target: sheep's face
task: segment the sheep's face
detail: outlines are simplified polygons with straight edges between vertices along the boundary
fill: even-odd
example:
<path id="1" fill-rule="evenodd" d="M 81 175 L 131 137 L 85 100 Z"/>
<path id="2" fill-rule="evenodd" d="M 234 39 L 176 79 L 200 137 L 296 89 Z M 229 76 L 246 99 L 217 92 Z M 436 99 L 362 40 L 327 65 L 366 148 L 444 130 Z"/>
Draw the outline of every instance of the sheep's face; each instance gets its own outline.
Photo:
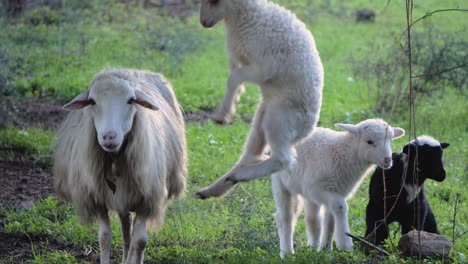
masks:
<path id="1" fill-rule="evenodd" d="M 79 95 L 69 103 L 62 107 L 66 110 L 76 110 L 88 106 L 93 118 L 99 144 L 105 151 L 114 153 L 119 151 L 124 141 L 125 135 L 132 129 L 134 117 L 137 111 L 136 105 L 140 105 L 155 110 L 158 108 L 149 102 L 142 93 L 132 88 L 128 81 L 116 78 L 108 78 L 94 82 L 89 90 Z"/>
<path id="2" fill-rule="evenodd" d="M 392 155 L 391 144 L 392 140 L 400 137 L 404 135 L 405 131 L 400 128 L 393 128 L 382 120 L 378 119 L 371 119 L 361 122 L 357 125 L 343 124 L 337 124 L 335 125 L 350 132 L 356 136 L 358 154 L 361 160 L 364 160 L 371 164 L 375 164 L 384 169 L 389 169 L 392 165 Z"/>
<path id="3" fill-rule="evenodd" d="M 425 136 L 421 136 L 404 146 L 403 152 L 409 159 L 409 164 L 414 164 L 417 156 L 417 171 L 419 175 L 418 179 L 420 184 L 427 178 L 435 180 L 441 182 L 446 178 L 446 172 L 444 168 L 443 161 L 443 150 L 449 146 L 449 143 L 440 143 L 436 140 L 431 137 Z M 409 179 L 413 181 L 417 179 Z"/>
<path id="4" fill-rule="evenodd" d="M 230 0 L 201 0 L 200 15 L 200 22 L 203 27 L 207 28 L 211 28 L 214 26 L 225 17 L 226 7 L 229 4 Z"/>

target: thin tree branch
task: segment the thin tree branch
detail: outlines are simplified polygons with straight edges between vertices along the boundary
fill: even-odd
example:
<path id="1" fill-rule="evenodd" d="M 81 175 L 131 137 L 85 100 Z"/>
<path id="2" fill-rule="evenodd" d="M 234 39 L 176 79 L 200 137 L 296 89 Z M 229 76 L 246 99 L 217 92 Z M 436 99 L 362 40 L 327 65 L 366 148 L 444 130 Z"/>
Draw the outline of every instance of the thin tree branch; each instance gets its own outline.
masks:
<path id="1" fill-rule="evenodd" d="M 348 236 L 370 247 L 374 249 L 387 256 L 391 256 L 389 255 L 391 254 L 386 251 L 369 242 L 364 239 L 353 235 L 349 233 L 344 233 Z"/>
<path id="2" fill-rule="evenodd" d="M 425 15 L 412 22 L 401 34 L 398 40 L 399 42 L 404 35 L 413 25 L 426 18 L 431 16 L 436 13 L 442 12 L 459 11 L 464 12 L 468 12 L 468 9 L 452 8 L 450 9 L 441 9 L 426 13 Z"/>
<path id="3" fill-rule="evenodd" d="M 413 78 L 419 78 L 423 77 L 434 76 L 442 74 L 446 72 L 450 71 L 467 66 L 468 64 L 468 62 L 465 62 L 465 63 L 446 69 L 442 70 L 438 72 L 426 74 L 422 74 L 410 77 Z"/>
<path id="4" fill-rule="evenodd" d="M 459 239 L 467 234 L 468 234 L 468 230 L 465 231 L 461 234 L 456 237 L 456 239 Z"/>

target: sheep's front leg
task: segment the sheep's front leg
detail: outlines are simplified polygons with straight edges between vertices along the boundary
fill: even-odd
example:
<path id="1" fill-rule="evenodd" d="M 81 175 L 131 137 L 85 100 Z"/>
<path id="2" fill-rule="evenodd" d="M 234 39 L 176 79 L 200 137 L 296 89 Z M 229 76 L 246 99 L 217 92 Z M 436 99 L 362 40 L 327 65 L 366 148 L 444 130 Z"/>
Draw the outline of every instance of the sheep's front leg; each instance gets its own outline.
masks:
<path id="1" fill-rule="evenodd" d="M 129 251 L 125 264 L 138 264 L 143 263 L 143 258 L 144 250 L 146 246 L 148 239 L 147 231 L 146 227 L 147 215 L 141 215 L 137 214 L 134 221 Z"/>
<path id="2" fill-rule="evenodd" d="M 234 116 L 236 111 L 236 107 L 235 105 L 240 99 L 241 94 L 246 90 L 241 80 L 236 78 L 236 71 L 239 67 L 239 65 L 231 59 L 230 66 L 231 72 L 227 84 L 226 93 L 221 104 L 218 108 L 216 112 L 211 118 L 216 122 L 222 124 L 230 122 Z"/>
<path id="3" fill-rule="evenodd" d="M 308 242 L 307 241 L 308 246 L 311 246 L 317 248 L 319 247 L 320 237 L 321 224 L 320 209 L 320 205 L 308 200 L 306 200 L 305 203 L 305 219 L 307 232 Z"/>
<path id="4" fill-rule="evenodd" d="M 343 196 L 337 193 L 333 192 L 326 191 L 316 186 L 311 192 L 313 198 L 326 207 L 326 210 L 330 212 L 333 217 L 334 223 L 334 229 L 336 241 L 337 248 L 340 249 L 347 250 L 352 249 L 353 245 L 352 239 L 344 233 L 350 233 L 348 222 L 348 206 Z M 331 245 L 331 233 L 329 239 L 323 239 L 328 235 L 324 234 L 321 247 L 328 246 L 325 240 L 329 240 Z"/>
<path id="5" fill-rule="evenodd" d="M 226 93 L 221 104 L 213 118 L 216 122 L 220 123 L 224 123 L 228 122 L 232 119 L 235 114 L 236 109 L 235 104 L 239 99 L 241 94 L 245 89 L 243 83 L 247 82 L 259 84 L 265 81 L 266 77 L 261 69 L 258 65 L 246 65 L 237 68 L 232 65 L 230 75 L 227 82 L 227 88 Z"/>
<path id="6" fill-rule="evenodd" d="M 126 258 L 127 258 L 131 240 L 132 216 L 130 212 L 122 214 L 119 214 L 119 215 L 121 223 L 122 234 L 123 240 L 123 261 L 121 262 L 125 263 Z"/>
<path id="7" fill-rule="evenodd" d="M 280 257 L 284 258 L 286 254 L 290 253 L 294 253 L 293 244 L 293 236 L 296 223 L 302 209 L 303 203 L 302 198 L 298 195 L 289 193 L 283 186 L 278 178 L 281 175 L 274 175 L 272 180 L 273 186 L 273 193 L 276 206 L 276 212 L 275 216 L 277 224 L 279 238 L 280 240 Z"/>
<path id="8" fill-rule="evenodd" d="M 110 262 L 110 255 L 112 236 L 112 232 L 109 218 L 107 209 L 101 209 L 100 211 L 99 209 L 97 216 L 98 216 L 99 230 L 99 235 L 98 235 L 100 250 L 100 263 L 103 264 L 109 264 Z"/>
<path id="9" fill-rule="evenodd" d="M 321 241 L 320 250 L 326 250 L 324 249 L 332 250 L 332 243 L 334 228 L 334 218 L 331 212 L 325 208 L 324 213 L 323 222 L 322 227 L 323 225 Z"/>

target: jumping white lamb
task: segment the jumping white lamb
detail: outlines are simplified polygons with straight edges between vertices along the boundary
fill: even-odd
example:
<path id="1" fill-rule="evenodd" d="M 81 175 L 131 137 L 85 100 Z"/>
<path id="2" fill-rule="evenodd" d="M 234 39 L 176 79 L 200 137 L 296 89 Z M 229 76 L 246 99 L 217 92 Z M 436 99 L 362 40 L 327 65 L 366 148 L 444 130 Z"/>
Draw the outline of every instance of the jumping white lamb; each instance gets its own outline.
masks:
<path id="1" fill-rule="evenodd" d="M 71 111 L 64 121 L 57 135 L 54 162 L 55 189 L 59 196 L 72 203 L 83 223 L 90 223 L 96 216 L 99 224 L 100 263 L 109 263 L 112 234 L 109 217 L 109 210 L 116 211 L 120 217 L 123 237 L 123 263 L 143 263 L 143 253 L 148 239 L 146 222 L 154 227 L 161 227 L 165 212 L 170 200 L 183 194 L 187 175 L 185 131 L 182 113 L 170 84 L 163 76 L 146 71 L 119 69 L 107 69 L 96 75 L 89 89 L 76 97 L 62 108 Z M 131 212 L 135 212 L 135 218 L 132 225 L 132 216 Z"/>
<path id="2" fill-rule="evenodd" d="M 344 234 L 350 232 L 347 218 L 348 206 L 344 198 L 352 196 L 367 173 L 375 164 L 383 168 L 390 168 L 392 164 L 392 154 L 390 146 L 392 139 L 398 138 L 404 135 L 404 130 L 400 128 L 393 128 L 381 119 L 370 119 L 361 122 L 356 125 L 348 124 L 336 124 L 336 126 L 348 131 L 338 132 L 324 128 L 317 127 L 309 136 L 296 146 L 297 152 L 297 164 L 293 170 L 283 171 L 272 175 L 273 193 L 277 209 L 276 218 L 280 242 L 281 258 L 287 253 L 293 252 L 292 239 L 296 222 L 305 200 L 305 212 L 308 240 L 308 245 L 322 249 L 327 248 L 331 249 L 333 232 L 335 235 L 336 244 L 339 249 L 351 249 L 353 244 L 351 239 Z M 319 212 L 322 205 L 324 210 L 323 223 Z"/>
<path id="3" fill-rule="evenodd" d="M 244 89 L 243 82 L 257 83 L 261 87 L 262 101 L 257 109 L 250 134 L 239 162 L 226 174 L 213 184 L 200 190 L 197 194 L 199 198 L 219 197 L 225 195 L 238 181 L 247 181 L 266 176 L 290 167 L 295 163 L 294 144 L 306 137 L 313 129 L 318 121 L 321 104 L 324 77 L 323 68 L 312 34 L 296 16 L 284 8 L 265 0 L 201 0 L 200 21 L 205 28 L 210 28 L 223 19 L 226 29 L 229 57 L 230 75 L 227 82 L 227 89 L 223 101 L 213 118 L 220 123 L 228 122 L 235 113 L 235 103 Z M 265 156 L 264 152 L 267 144 L 272 152 L 270 157 Z"/>

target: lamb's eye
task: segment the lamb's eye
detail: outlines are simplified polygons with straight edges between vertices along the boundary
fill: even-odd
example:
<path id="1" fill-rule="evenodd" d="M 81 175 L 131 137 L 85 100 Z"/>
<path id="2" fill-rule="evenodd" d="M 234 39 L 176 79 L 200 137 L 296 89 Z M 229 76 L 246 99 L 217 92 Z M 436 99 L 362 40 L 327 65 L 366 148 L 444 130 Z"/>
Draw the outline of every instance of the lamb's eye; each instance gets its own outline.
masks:
<path id="1" fill-rule="evenodd" d="M 367 144 L 372 145 L 374 145 L 374 142 L 371 140 L 367 140 Z"/>
<path id="2" fill-rule="evenodd" d="M 90 98 L 88 99 L 89 105 L 94 105 L 97 103 L 93 100 L 95 99 Z"/>
<path id="3" fill-rule="evenodd" d="M 220 1 L 218 0 L 209 0 L 209 3 L 213 5 L 218 3 Z"/>
<path id="4" fill-rule="evenodd" d="M 128 105 L 129 103 L 130 105 L 135 103 L 135 98 L 131 98 L 127 101 Z"/>

